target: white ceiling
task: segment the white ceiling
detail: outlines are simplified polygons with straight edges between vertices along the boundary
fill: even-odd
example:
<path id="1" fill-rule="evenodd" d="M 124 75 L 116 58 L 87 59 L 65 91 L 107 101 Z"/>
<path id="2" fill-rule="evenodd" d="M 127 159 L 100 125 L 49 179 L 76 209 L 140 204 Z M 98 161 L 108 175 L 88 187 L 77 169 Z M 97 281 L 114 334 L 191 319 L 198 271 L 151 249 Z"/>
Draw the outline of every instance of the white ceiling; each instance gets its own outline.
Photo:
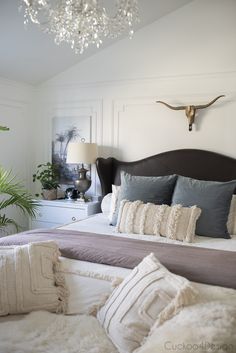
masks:
<path id="1" fill-rule="evenodd" d="M 18 8 L 21 0 L 0 0 L 0 77 L 36 85 L 50 78 L 92 55 L 102 48 L 98 49 L 94 47 L 89 48 L 83 55 L 76 55 L 66 44 L 59 46 L 55 45 L 52 37 L 47 34 L 42 33 L 35 25 L 30 25 L 27 31 L 24 29 L 23 20 L 23 13 L 19 13 Z M 138 0 L 140 12 L 140 22 L 135 28 L 136 30 L 145 26 L 186 4 L 193 0 Z M 104 41 L 103 47 L 113 44 L 115 40 Z M 109 3 L 112 0 L 103 0 L 103 4 Z"/>

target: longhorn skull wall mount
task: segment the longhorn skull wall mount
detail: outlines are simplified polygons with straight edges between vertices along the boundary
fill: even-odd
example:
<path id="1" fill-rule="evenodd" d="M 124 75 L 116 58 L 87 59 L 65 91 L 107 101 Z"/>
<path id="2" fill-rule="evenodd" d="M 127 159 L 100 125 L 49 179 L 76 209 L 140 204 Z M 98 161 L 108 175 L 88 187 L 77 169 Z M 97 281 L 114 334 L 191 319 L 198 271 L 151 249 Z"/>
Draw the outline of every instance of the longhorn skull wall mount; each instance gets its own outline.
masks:
<path id="1" fill-rule="evenodd" d="M 220 95 L 208 103 L 203 105 L 194 105 L 180 106 L 174 107 L 176 106 L 172 106 L 162 101 L 156 101 L 156 103 L 160 103 L 163 104 L 169 108 L 173 110 L 185 110 L 185 113 L 187 117 L 189 126 L 189 131 L 192 131 L 192 125 L 194 124 L 196 112 L 199 109 L 203 109 L 208 107 L 214 103 L 214 102 L 220 98 L 226 96 L 224 95 Z"/>

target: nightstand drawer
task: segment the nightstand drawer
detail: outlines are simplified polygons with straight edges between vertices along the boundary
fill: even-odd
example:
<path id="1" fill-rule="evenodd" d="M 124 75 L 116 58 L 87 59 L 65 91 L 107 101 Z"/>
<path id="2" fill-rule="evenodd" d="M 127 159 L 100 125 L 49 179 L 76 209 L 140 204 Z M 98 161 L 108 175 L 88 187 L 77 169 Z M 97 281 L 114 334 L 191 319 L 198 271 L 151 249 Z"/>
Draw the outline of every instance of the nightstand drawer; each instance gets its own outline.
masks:
<path id="1" fill-rule="evenodd" d="M 87 217 L 87 212 L 85 209 L 81 208 L 82 209 L 76 208 L 69 208 L 55 207 L 45 206 L 39 208 L 36 218 L 37 221 L 49 222 L 54 223 L 60 223 L 58 224 L 68 223 L 82 219 Z"/>
<path id="2" fill-rule="evenodd" d="M 31 229 L 35 229 L 50 228 L 55 228 L 60 226 L 62 224 L 47 222 L 40 221 L 34 220 L 31 223 Z"/>
<path id="3" fill-rule="evenodd" d="M 74 201 L 64 200 L 56 200 L 50 201 L 44 200 L 40 200 L 39 203 L 40 205 L 37 212 L 36 218 L 30 219 L 30 229 L 43 228 L 48 228 L 62 226 L 60 225 L 71 223 L 88 217 L 89 216 L 100 212 L 100 202 L 94 201 L 83 203 L 78 202 Z"/>

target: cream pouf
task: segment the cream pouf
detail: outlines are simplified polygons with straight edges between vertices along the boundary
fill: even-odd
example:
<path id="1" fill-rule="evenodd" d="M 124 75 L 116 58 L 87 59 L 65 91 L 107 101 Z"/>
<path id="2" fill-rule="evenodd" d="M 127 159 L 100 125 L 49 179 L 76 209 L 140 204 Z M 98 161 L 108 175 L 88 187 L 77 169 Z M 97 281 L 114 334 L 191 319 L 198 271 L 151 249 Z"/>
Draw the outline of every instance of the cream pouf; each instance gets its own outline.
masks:
<path id="1" fill-rule="evenodd" d="M 148 338 L 141 348 L 135 350 L 135 353 L 162 353 L 173 352 L 180 353 L 184 352 L 205 353 L 207 352 L 232 353 L 236 352 L 236 304 L 232 303 L 212 301 L 213 302 L 195 304 L 185 308 L 177 315 L 170 320 L 165 322 L 161 327 L 156 328 Z"/>

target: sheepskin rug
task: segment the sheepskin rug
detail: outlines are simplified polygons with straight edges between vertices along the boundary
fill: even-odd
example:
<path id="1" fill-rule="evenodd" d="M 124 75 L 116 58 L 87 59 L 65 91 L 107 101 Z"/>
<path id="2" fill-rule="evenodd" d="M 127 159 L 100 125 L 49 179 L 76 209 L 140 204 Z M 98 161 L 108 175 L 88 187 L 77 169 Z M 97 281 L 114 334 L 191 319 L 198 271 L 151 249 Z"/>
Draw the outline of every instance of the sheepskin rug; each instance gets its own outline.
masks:
<path id="1" fill-rule="evenodd" d="M 103 330 L 96 318 L 84 315 L 68 316 L 59 315 L 41 311 L 37 311 L 25 316 L 21 319 L 12 320 L 9 316 L 9 321 L 0 323 L 0 353 L 117 353 L 116 349 Z"/>
<path id="2" fill-rule="evenodd" d="M 182 311 L 173 318 L 167 321 L 161 326 L 154 329 L 151 335 L 147 338 L 145 343 L 133 353 L 184 353 L 236 353 L 236 301 L 224 303 L 215 301 L 215 302 L 195 304 L 188 307 L 183 308 Z"/>

